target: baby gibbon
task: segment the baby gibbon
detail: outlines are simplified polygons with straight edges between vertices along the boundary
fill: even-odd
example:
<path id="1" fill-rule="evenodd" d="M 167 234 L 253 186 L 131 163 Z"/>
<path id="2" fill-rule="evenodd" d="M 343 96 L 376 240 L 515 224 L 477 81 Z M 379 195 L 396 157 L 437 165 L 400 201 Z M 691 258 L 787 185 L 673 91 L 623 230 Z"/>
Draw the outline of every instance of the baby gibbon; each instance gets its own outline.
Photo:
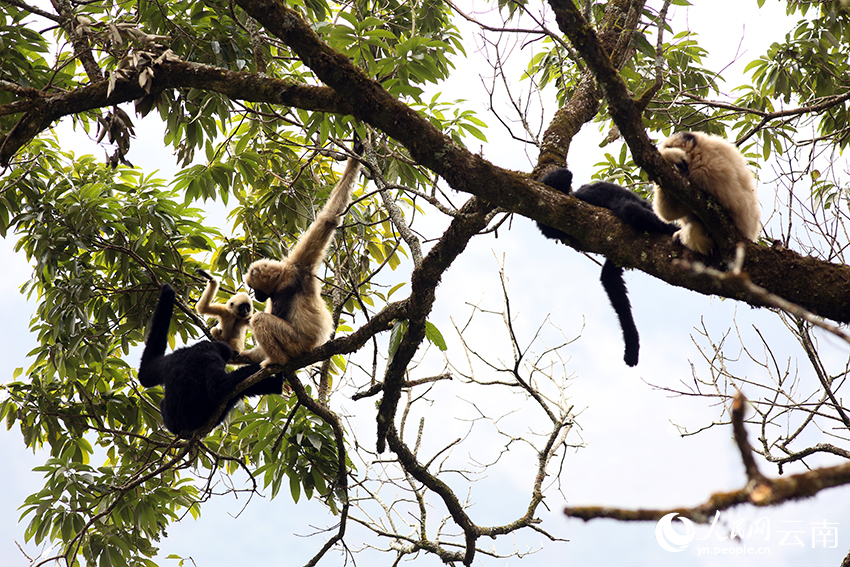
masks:
<path id="1" fill-rule="evenodd" d="M 675 165 L 681 174 L 689 180 L 691 186 L 713 195 L 729 213 L 735 225 L 745 238 L 754 242 L 760 231 L 760 211 L 754 176 L 748 168 L 745 159 L 734 145 L 720 137 L 699 132 L 685 132 L 675 134 L 663 142 L 659 150 L 664 159 Z M 689 208 L 667 194 L 661 187 L 656 185 L 654 195 L 654 209 L 661 218 L 670 221 L 677 221 L 682 228 L 673 236 L 691 250 L 707 255 L 713 250 L 714 244 L 705 226 Z"/>
<path id="2" fill-rule="evenodd" d="M 575 197 L 592 205 L 610 210 L 612 214 L 636 230 L 649 233 L 672 235 L 677 231 L 676 225 L 664 222 L 655 215 L 649 202 L 627 189 L 608 182 L 596 182 L 582 186 L 573 193 Z M 623 268 L 606 259 L 603 265 L 600 280 L 620 323 L 625 343 L 624 361 L 629 367 L 637 366 L 639 355 L 639 335 L 633 317 L 623 275 Z M 566 195 L 571 193 L 572 172 L 565 168 L 560 168 L 547 173 L 541 182 Z M 548 238 L 558 240 L 578 249 L 578 243 L 566 233 L 543 224 L 537 223 L 542 234 Z"/>
<path id="3" fill-rule="evenodd" d="M 215 340 L 225 342 L 237 354 L 242 352 L 248 327 L 253 311 L 253 304 L 249 294 L 242 292 L 236 293 L 225 304 L 212 302 L 218 290 L 219 282 L 204 270 L 199 269 L 195 271 L 209 280 L 207 286 L 196 305 L 196 311 L 201 315 L 211 316 L 218 319 L 218 325 L 210 331 Z"/>
<path id="4" fill-rule="evenodd" d="M 270 310 L 254 314 L 250 323 L 254 339 L 259 346 L 241 353 L 265 367 L 270 364 L 283 364 L 290 359 L 313 349 L 327 341 L 333 330 L 332 317 L 322 297 L 318 270 L 325 257 L 335 231 L 341 222 L 341 217 L 350 202 L 351 193 L 361 166 L 357 159 L 349 158 L 341 178 L 331 193 L 328 201 L 313 223 L 301 237 L 288 255 L 282 260 L 262 259 L 251 264 L 245 277 L 245 283 L 253 289 L 255 298 L 259 301 L 271 300 Z M 361 156 L 364 148 L 359 140 L 355 140 L 354 151 Z"/>
<path id="5" fill-rule="evenodd" d="M 260 370 L 259 364 L 251 364 L 227 373 L 226 365 L 232 354 L 231 348 L 224 342 L 204 340 L 193 345 L 177 349 L 169 354 L 165 355 L 168 339 L 168 333 L 176 293 L 170 285 L 164 284 L 161 289 L 159 301 L 155 310 L 138 372 L 138 379 L 144 387 L 164 385 L 164 395 L 160 408 L 164 424 L 173 433 L 185 436 L 190 432 L 205 424 L 218 406 L 237 385 Z M 227 401 L 226 408 L 219 419 L 219 424 L 240 398 L 265 394 L 282 394 L 283 375 L 273 375 L 245 390 L 238 396 Z"/>

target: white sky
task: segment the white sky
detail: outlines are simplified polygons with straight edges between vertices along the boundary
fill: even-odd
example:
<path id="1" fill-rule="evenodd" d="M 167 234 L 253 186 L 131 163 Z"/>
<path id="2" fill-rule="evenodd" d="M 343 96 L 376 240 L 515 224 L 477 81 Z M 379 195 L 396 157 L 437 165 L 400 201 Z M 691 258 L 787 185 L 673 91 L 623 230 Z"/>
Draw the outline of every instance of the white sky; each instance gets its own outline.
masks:
<path id="1" fill-rule="evenodd" d="M 471 302 L 493 310 L 501 310 L 497 258 L 504 258 L 517 330 L 527 340 L 547 314 L 567 337 L 582 337 L 565 350 L 571 400 L 582 413 L 579 422 L 586 447 L 568 456 L 561 484 L 567 503 L 556 490 L 548 493 L 543 528 L 571 543 L 551 544 L 529 530 L 514 538 L 518 549 L 542 544 L 542 552 L 523 561 L 486 560 L 478 554 L 476 565 L 604 565 L 608 564 L 729 566 L 838 565 L 848 548 L 848 538 L 840 530 L 837 549 L 780 545 L 782 527 L 828 520 L 850 528 L 845 489 L 826 491 L 814 499 L 765 510 L 744 507 L 723 515 L 726 534 L 735 519 L 769 518 L 774 531 L 768 543 L 750 539 L 745 545 L 768 548 L 768 555 L 727 556 L 698 555 L 696 544 L 678 555 L 661 550 L 654 538 L 655 524 L 567 520 L 559 514 L 564 504 L 633 507 L 689 506 L 705 501 L 712 492 L 739 488 L 746 479 L 729 431 L 721 428 L 682 439 L 673 423 L 695 428 L 718 418 L 719 410 L 700 399 L 670 398 L 647 383 L 674 387 L 691 379 L 690 361 L 705 373 L 691 335 L 702 319 L 717 339 L 737 318 L 746 341 L 753 338 L 755 325 L 776 341 L 783 356 L 797 356 L 773 314 L 675 288 L 635 271 L 626 275 L 642 345 L 640 366 L 631 370 L 622 363 L 622 339 L 616 319 L 598 282 L 599 267 L 573 250 L 542 239 L 530 221 L 516 216 L 510 228 L 502 227 L 498 236 L 477 237 L 442 280 L 431 320 L 456 347 L 450 320 L 465 321 Z M 193 557 L 199 567 L 241 564 L 303 564 L 321 545 L 320 538 L 293 537 L 333 523 L 319 502 L 302 500 L 296 507 L 283 493 L 275 500 L 254 500 L 236 520 L 245 502 L 228 498 L 204 505 L 200 521 L 187 520 L 169 528 L 161 547 L 161 559 L 171 553 Z M 791 28 L 784 18 L 784 3 L 769 0 L 760 12 L 754 0 L 696 0 L 692 9 L 676 8 L 675 18 L 685 18 L 711 54 L 704 64 L 714 70 L 733 60 L 743 39 L 747 50 L 724 74 L 731 86 L 739 85 L 742 67 Z M 7 460 L 4 491 L 0 491 L 0 566 L 26 565 L 15 542 L 32 552 L 35 547 L 23 544 L 23 525 L 16 525 L 22 498 L 41 487 L 41 475 L 30 471 L 41 462 L 25 450 L 17 427 L 0 436 L 0 450 Z M 22 256 L 12 253 L 10 241 L 0 243 L 2 311 L 7 322 L 0 330 L 8 354 L 0 363 L 0 376 L 9 380 L 14 368 L 28 365 L 24 356 L 36 343 L 22 332 L 34 307 L 16 292 L 31 272 Z M 473 488 L 471 515 L 480 524 L 496 524 L 524 513 L 534 462 L 527 450 L 528 462 L 518 458 L 501 465 Z M 431 393 L 436 404 L 428 411 L 424 451 L 435 451 L 467 430 L 454 416 L 470 415 L 469 403 L 454 395 L 463 391 L 448 383 Z M 529 163 L 481 104 L 478 116 L 490 123 L 484 156 L 501 166 L 528 171 Z M 587 125 L 572 146 L 569 161 L 577 182 L 588 178 L 601 153 L 596 126 Z M 173 161 L 141 140 L 158 140 L 156 122 L 143 120 L 129 159 L 148 172 Z M 334 410 L 351 416 L 352 433 L 374 440 L 374 405 L 370 399 L 358 402 L 336 397 Z M 481 62 L 471 61 L 459 65 L 445 90 L 447 98 L 469 98 L 480 89 Z M 469 339 L 483 349 L 489 344 L 495 356 L 504 356 L 502 327 L 483 321 Z M 486 460 L 493 448 L 481 443 L 463 447 L 452 456 L 462 463 L 472 457 Z M 735 550 L 736 546 L 718 540 L 705 526 L 696 529 L 709 550 Z M 846 359 L 846 350 L 825 339 L 835 360 Z M 479 403 L 496 410 L 513 400 L 484 400 Z M 347 541 L 354 543 L 362 529 L 351 524 Z M 434 557 L 418 558 L 423 565 L 441 564 Z M 495 543 L 502 552 L 512 544 L 504 539 Z M 743 372 L 757 372 L 755 365 L 740 364 Z M 800 359 L 801 374 L 810 374 L 804 359 Z M 332 555 L 322 565 L 341 564 Z M 466 53 L 475 58 L 470 36 Z M 763 470 L 773 476 L 776 470 L 763 464 Z M 442 407 L 453 419 L 441 419 Z M 357 559 L 367 565 L 372 554 Z M 439 506 L 430 514 L 443 516 Z"/>

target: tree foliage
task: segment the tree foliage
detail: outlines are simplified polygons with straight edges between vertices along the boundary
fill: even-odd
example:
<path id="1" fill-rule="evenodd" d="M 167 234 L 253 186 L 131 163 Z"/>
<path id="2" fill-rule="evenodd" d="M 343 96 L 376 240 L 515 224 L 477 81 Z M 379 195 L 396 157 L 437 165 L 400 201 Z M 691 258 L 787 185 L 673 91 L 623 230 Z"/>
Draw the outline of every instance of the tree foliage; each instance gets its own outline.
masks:
<path id="1" fill-rule="evenodd" d="M 539 356 L 515 334 L 506 285 L 504 315 L 514 360 L 486 363 L 497 379 L 465 374 L 454 361 L 435 375 L 417 370 L 426 350 L 446 351 L 446 330 L 429 321 L 440 280 L 475 235 L 495 231 L 517 213 L 570 233 L 580 248 L 705 296 L 714 294 L 755 306 L 787 309 L 779 298 L 839 323 L 850 323 L 850 271 L 845 264 L 846 183 L 834 161 L 850 141 L 849 13 L 840 2 L 786 2 L 798 24 L 744 68 L 750 79 L 730 96 L 721 92 L 721 74 L 704 66 L 707 50 L 670 12 L 687 0 L 553 0 L 540 4 L 499 0 L 487 25 L 454 4 L 437 0 L 332 2 L 321 0 L 90 1 L 54 0 L 48 5 L 9 0 L 0 6 L 0 235 L 12 239 L 34 268 L 23 289 L 38 305 L 30 326 L 39 343 L 17 375 L 3 385 L 0 412 L 8 428 L 18 427 L 27 446 L 47 450 L 44 488 L 23 502 L 24 539 L 55 544 L 55 555 L 36 561 L 73 565 L 152 565 L 169 523 L 200 514 L 216 474 L 248 473 L 250 491 L 320 499 L 339 522 L 310 564 L 343 545 L 348 522 L 364 525 L 400 559 L 421 552 L 468 565 L 485 550 L 480 541 L 530 529 L 557 540 L 537 524 L 546 478 L 558 478 L 576 417 L 554 368 L 567 341 Z M 181 299 L 173 324 L 172 346 L 209 337 L 206 323 L 192 311 L 206 281 L 194 272 L 201 267 L 215 272 L 232 293 L 253 259 L 283 257 L 325 201 L 355 134 L 368 142 L 363 179 L 321 275 L 337 329 L 333 341 L 283 366 L 292 393 L 240 405 L 225 426 L 204 428 L 190 439 L 176 439 L 162 428 L 158 410 L 161 389 L 143 390 L 135 379 L 135 361 L 161 282 L 172 283 Z M 526 508 L 503 525 L 477 524 L 457 487 L 447 485 L 440 459 L 421 455 L 422 431 L 407 423 L 409 407 L 450 378 L 481 392 L 493 387 L 522 392 L 543 433 L 528 438 L 538 461 Z M 547 190 L 536 179 L 569 161 L 572 139 L 584 125 L 610 131 L 593 177 L 614 180 L 646 196 L 653 180 L 696 209 L 720 245 L 717 257 L 700 259 L 663 236 L 639 235 L 602 210 Z M 734 139 L 765 181 L 767 159 L 777 162 L 777 196 L 761 242 L 746 244 L 743 268 L 727 273 L 737 245 L 728 218 L 708 197 L 690 192 L 683 179 L 660 158 L 652 142 L 679 130 L 702 130 Z M 517 115 L 492 114 L 533 156 L 529 175 L 513 172 L 483 158 L 474 148 L 488 142 L 488 122 L 464 101 L 447 100 L 438 89 L 472 47 L 457 26 L 467 19 L 491 48 L 490 73 Z M 712 511 L 746 502 L 769 505 L 850 481 L 846 466 L 813 471 L 790 488 L 747 465 L 752 487 L 691 511 L 702 522 Z M 817 417 L 838 424 L 842 443 L 850 422 L 835 393 L 845 376 L 819 372 L 818 405 L 788 403 L 802 430 Z M 797 435 L 754 449 L 779 467 L 817 452 L 850 457 L 840 443 L 790 448 Z M 180 169 L 167 181 L 133 167 L 133 158 L 149 144 L 169 147 Z M 378 437 L 355 437 L 337 412 L 338 399 L 369 400 L 381 395 L 374 407 L 360 400 L 360 411 L 374 415 Z M 812 360 L 818 361 L 810 314 L 791 310 L 781 316 Z M 75 154 L 71 137 L 51 130 L 61 121 L 109 149 L 107 159 Z M 520 72 L 506 65 L 505 40 L 533 44 Z M 519 87 L 546 98 L 547 120 L 534 124 Z M 640 516 L 590 508 L 572 511 L 582 518 L 657 519 L 664 510 Z M 745 463 L 753 457 L 742 428 L 741 400 L 729 414 Z M 160 116 L 163 140 L 134 138 L 139 122 Z M 764 425 L 780 418 L 769 397 L 752 402 Z M 706 381 L 732 407 L 736 379 Z M 388 484 L 408 494 L 387 504 L 376 494 Z M 213 226 L 211 214 L 226 209 L 227 226 Z M 479 356 L 460 330 L 464 358 Z M 415 520 L 400 519 L 392 509 L 409 505 Z M 716 273 L 706 272 L 692 262 L 707 261 Z M 444 521 L 426 518 L 432 505 Z M 505 441 L 506 454 L 521 435 Z"/>

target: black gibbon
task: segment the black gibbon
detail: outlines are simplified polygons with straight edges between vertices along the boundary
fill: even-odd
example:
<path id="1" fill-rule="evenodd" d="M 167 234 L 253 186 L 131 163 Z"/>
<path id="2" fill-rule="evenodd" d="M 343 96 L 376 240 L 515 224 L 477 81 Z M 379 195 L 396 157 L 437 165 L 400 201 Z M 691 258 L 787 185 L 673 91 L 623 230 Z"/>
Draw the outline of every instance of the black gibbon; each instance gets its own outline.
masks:
<path id="1" fill-rule="evenodd" d="M 636 230 L 651 233 L 671 235 L 677 231 L 677 226 L 663 221 L 654 214 L 650 203 L 628 190 L 612 183 L 602 181 L 584 185 L 573 193 L 575 197 L 592 205 L 610 210 L 613 215 Z M 617 314 L 623 334 L 625 345 L 624 361 L 629 366 L 637 366 L 639 354 L 639 335 L 634 322 L 623 276 L 623 269 L 607 259 L 603 264 L 600 280 L 612 306 Z M 567 168 L 559 168 L 546 174 L 541 182 L 564 194 L 571 194 L 572 173 Z M 538 222 L 538 228 L 548 238 L 561 241 L 577 248 L 578 243 L 566 233 Z"/>
<path id="2" fill-rule="evenodd" d="M 212 276 L 204 270 L 199 269 L 195 271 L 208 280 L 207 286 L 196 305 L 196 311 L 201 315 L 211 316 L 218 319 L 218 325 L 210 331 L 215 340 L 225 342 L 237 354 L 243 351 L 246 334 L 253 311 L 253 304 L 249 294 L 242 292 L 236 293 L 225 303 L 212 303 L 218 290 L 219 282 Z"/>
<path id="3" fill-rule="evenodd" d="M 254 339 L 259 346 L 241 353 L 265 367 L 270 364 L 283 364 L 292 358 L 316 348 L 328 340 L 333 330 L 332 317 L 322 297 L 318 271 L 343 214 L 350 202 L 351 193 L 361 166 L 357 159 L 349 158 L 341 178 L 330 194 L 328 201 L 313 223 L 301 237 L 288 255 L 282 260 L 262 259 L 251 264 L 245 277 L 246 284 L 253 289 L 255 298 L 259 301 L 271 300 L 270 308 L 264 313 L 255 313 L 250 324 Z M 363 145 L 356 139 L 354 149 L 358 155 L 362 155 Z"/>
<path id="4" fill-rule="evenodd" d="M 738 148 L 721 137 L 700 132 L 685 132 L 675 134 L 663 142 L 659 150 L 664 159 L 675 165 L 682 175 L 687 178 L 692 186 L 713 195 L 730 214 L 735 225 L 745 238 L 754 242 L 760 231 L 760 212 L 754 177 Z M 660 187 L 656 185 L 654 196 L 654 209 L 661 218 L 671 221 L 675 220 L 682 226 L 673 237 L 692 250 L 708 256 L 715 245 L 705 226 L 689 208 L 670 196 Z"/>
<path id="5" fill-rule="evenodd" d="M 161 413 L 165 427 L 175 434 L 184 434 L 205 424 L 218 406 L 237 385 L 260 370 L 259 364 L 251 364 L 227 373 L 226 364 L 232 353 L 231 348 L 224 342 L 205 340 L 190 346 L 180 348 L 166 355 L 168 331 L 173 310 L 175 291 L 169 284 L 164 284 L 161 289 L 159 301 L 155 310 L 138 372 L 138 379 L 144 387 L 164 385 L 164 396 L 160 406 Z M 245 390 L 237 397 L 227 401 L 226 409 L 219 418 L 219 424 L 241 397 L 282 393 L 283 381 L 282 374 L 269 377 Z"/>

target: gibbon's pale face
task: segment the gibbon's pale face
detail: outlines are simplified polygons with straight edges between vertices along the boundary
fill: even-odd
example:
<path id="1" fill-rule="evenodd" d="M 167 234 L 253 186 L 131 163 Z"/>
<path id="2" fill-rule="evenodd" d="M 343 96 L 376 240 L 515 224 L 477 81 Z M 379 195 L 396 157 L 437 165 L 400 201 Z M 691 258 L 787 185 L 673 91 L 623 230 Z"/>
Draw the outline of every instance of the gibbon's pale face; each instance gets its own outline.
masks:
<path id="1" fill-rule="evenodd" d="M 714 196 L 731 217 L 736 227 L 743 237 L 751 241 L 757 240 L 761 228 L 759 207 L 755 179 L 745 159 L 736 146 L 724 138 L 699 132 L 684 132 L 673 135 L 661 144 L 660 150 L 663 157 L 676 166 L 695 188 Z M 666 220 L 679 220 L 683 228 L 674 236 L 686 246 L 702 254 L 709 254 L 714 244 L 705 226 L 695 218 L 692 211 L 676 200 L 667 197 L 662 188 L 657 187 L 654 201 L 655 211 Z"/>
<path id="2" fill-rule="evenodd" d="M 250 297 L 247 293 L 241 292 L 231 297 L 227 304 L 227 311 L 239 319 L 249 319 L 253 313 L 253 305 Z"/>

